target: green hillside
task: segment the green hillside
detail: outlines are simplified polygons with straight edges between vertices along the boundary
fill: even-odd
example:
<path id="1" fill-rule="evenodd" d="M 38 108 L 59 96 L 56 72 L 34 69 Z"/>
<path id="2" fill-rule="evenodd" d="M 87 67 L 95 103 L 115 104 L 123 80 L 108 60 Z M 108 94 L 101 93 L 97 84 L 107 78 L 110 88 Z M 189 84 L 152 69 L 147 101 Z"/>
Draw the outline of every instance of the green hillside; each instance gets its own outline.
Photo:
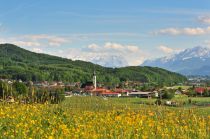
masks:
<path id="1" fill-rule="evenodd" d="M 10 44 L 0 44 L 0 77 L 5 78 L 20 79 L 24 81 L 32 80 L 33 81 L 44 81 L 42 80 L 53 81 L 75 82 L 79 81 L 83 82 L 88 81 L 92 79 L 92 74 L 95 67 L 95 71 L 96 69 L 97 77 L 99 82 L 108 83 L 106 82 L 113 83 L 117 83 L 121 81 L 134 81 L 147 82 L 166 83 L 164 84 L 171 83 L 176 83 L 185 81 L 187 79 L 181 75 L 176 73 L 170 72 L 166 70 L 158 68 L 144 67 L 130 67 L 118 68 L 112 69 L 114 68 L 108 68 L 93 64 L 89 62 L 79 61 L 74 61 L 67 59 L 49 55 L 43 54 L 39 54 L 25 50 L 14 45 Z"/>

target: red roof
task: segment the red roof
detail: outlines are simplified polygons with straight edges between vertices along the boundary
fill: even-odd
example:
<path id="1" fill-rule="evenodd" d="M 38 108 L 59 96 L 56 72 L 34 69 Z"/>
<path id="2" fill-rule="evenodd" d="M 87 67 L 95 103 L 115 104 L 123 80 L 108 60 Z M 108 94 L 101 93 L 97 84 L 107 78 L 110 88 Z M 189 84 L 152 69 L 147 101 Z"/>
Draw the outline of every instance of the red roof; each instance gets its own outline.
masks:
<path id="1" fill-rule="evenodd" d="M 102 93 L 102 95 L 107 94 L 114 95 L 118 95 L 120 93 L 112 92 L 105 92 L 107 93 Z"/>
<path id="2" fill-rule="evenodd" d="M 195 92 L 200 93 L 204 93 L 205 89 L 210 90 L 210 87 L 205 88 L 201 87 L 197 88 L 195 88 Z"/>
<path id="3" fill-rule="evenodd" d="M 116 91 L 114 92 L 121 93 L 127 92 L 129 91 L 122 89 L 118 88 L 114 90 Z"/>
<path id="4" fill-rule="evenodd" d="M 109 91 L 109 90 L 102 88 L 97 88 L 90 91 L 95 92 L 105 92 Z"/>

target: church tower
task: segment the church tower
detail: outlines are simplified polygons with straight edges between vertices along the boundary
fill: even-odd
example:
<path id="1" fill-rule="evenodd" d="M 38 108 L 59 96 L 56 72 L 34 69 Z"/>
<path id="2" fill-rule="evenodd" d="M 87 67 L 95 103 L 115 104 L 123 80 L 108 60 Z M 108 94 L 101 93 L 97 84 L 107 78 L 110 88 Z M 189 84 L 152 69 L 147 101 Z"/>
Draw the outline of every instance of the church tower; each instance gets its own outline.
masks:
<path id="1" fill-rule="evenodd" d="M 93 82 L 94 88 L 96 91 L 97 84 L 96 77 L 96 73 L 94 69 L 93 78 Z"/>

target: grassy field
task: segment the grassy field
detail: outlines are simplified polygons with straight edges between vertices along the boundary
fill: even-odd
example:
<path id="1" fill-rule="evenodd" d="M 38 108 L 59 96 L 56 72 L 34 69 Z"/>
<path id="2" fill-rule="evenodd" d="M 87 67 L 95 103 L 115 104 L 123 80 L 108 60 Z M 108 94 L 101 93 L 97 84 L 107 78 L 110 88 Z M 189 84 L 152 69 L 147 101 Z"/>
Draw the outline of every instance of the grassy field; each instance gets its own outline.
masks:
<path id="1" fill-rule="evenodd" d="M 155 99 L 125 98 L 110 98 L 106 99 L 98 97 L 73 97 L 65 99 L 65 101 L 59 104 L 4 104 L 0 104 L 0 134 L 1 138 L 77 138 L 184 138 L 182 139 L 191 138 L 199 138 L 206 139 L 210 138 L 210 107 L 199 107 L 195 106 L 185 107 L 175 107 L 157 106 L 153 105 Z M 205 102 L 210 102 L 210 98 L 193 98 L 192 101 Z M 188 101 L 188 98 L 182 98 L 182 101 Z"/>

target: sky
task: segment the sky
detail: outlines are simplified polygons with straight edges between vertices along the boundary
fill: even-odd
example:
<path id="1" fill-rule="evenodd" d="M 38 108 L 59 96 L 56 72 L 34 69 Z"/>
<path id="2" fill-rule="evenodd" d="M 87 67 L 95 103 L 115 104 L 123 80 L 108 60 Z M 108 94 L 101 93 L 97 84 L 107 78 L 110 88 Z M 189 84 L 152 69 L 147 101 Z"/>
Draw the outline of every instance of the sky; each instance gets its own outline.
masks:
<path id="1" fill-rule="evenodd" d="M 140 65 L 146 59 L 151 59 L 169 55 L 180 51 L 184 49 L 199 46 L 203 46 L 210 47 L 210 0 L 120 0 L 0 0 L 0 43 L 12 43 L 28 50 L 40 53 L 44 53 L 73 59 L 77 59 L 91 61 L 96 58 L 102 57 L 106 58 L 116 56 L 126 61 L 127 65 Z"/>

